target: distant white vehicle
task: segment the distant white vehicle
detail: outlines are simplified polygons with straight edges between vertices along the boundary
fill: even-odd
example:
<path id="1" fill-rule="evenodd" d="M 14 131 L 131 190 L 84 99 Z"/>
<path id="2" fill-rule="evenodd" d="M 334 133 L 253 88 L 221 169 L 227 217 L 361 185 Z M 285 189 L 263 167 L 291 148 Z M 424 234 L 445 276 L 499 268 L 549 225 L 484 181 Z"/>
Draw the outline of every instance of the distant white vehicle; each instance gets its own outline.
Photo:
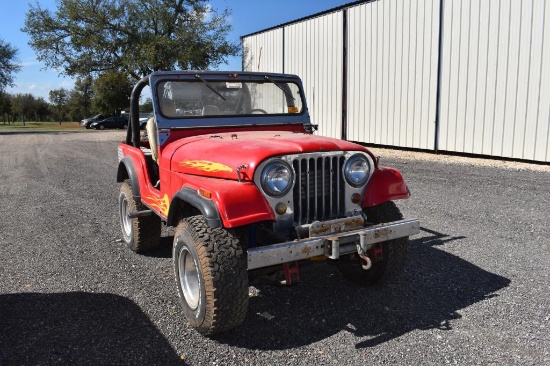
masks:
<path id="1" fill-rule="evenodd" d="M 145 128 L 145 125 L 150 118 L 153 117 L 153 113 L 151 112 L 140 112 L 139 115 L 140 130 Z"/>

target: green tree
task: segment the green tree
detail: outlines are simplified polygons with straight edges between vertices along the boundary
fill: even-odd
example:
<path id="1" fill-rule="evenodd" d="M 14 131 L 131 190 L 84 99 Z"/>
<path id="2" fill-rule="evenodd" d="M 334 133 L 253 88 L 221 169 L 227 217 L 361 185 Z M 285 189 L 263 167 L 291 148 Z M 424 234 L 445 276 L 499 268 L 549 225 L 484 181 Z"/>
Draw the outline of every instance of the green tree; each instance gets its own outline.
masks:
<path id="1" fill-rule="evenodd" d="M 78 121 L 93 114 L 93 110 L 91 108 L 91 104 L 93 97 L 93 82 L 91 77 L 84 78 L 79 78 L 75 81 L 74 88 L 69 93 L 65 111 L 68 118 L 72 121 Z"/>
<path id="2" fill-rule="evenodd" d="M 11 95 L 0 91 L 0 113 L 2 117 L 3 124 L 9 123 L 11 121 L 10 116 L 11 118 L 12 104 L 12 99 Z"/>
<path id="3" fill-rule="evenodd" d="M 57 113 L 59 124 L 61 124 L 62 119 L 65 108 L 69 97 L 69 93 L 66 89 L 62 88 L 61 89 L 57 89 L 49 91 L 49 97 L 50 103 L 54 106 Z"/>
<path id="4" fill-rule="evenodd" d="M 39 97 L 35 99 L 33 105 L 33 110 L 34 120 L 37 121 L 45 121 L 49 119 L 49 105 L 43 98 Z"/>
<path id="5" fill-rule="evenodd" d="M 75 81 L 74 90 L 79 100 L 83 109 L 83 114 L 81 114 L 84 118 L 89 117 L 91 114 L 90 106 L 91 108 L 91 102 L 93 98 L 93 82 L 92 77 L 88 76 L 83 78 L 79 78 Z"/>
<path id="6" fill-rule="evenodd" d="M 12 100 L 11 102 L 12 108 L 12 112 L 16 115 L 18 115 L 24 126 L 29 116 L 34 116 L 35 98 L 32 94 L 25 94 L 19 93 L 12 96 Z"/>
<path id="7" fill-rule="evenodd" d="M 101 113 L 108 114 L 117 114 L 122 110 L 128 107 L 130 95 L 133 87 L 133 83 L 126 74 L 114 71 L 109 71 L 99 76 L 95 81 L 93 85 L 93 90 L 94 96 L 93 103 L 93 107 Z"/>
<path id="8" fill-rule="evenodd" d="M 75 88 L 68 92 L 68 97 L 67 102 L 65 106 L 65 115 L 67 120 L 72 121 L 77 121 L 86 117 L 85 109 L 83 102 L 84 99 L 82 94 Z"/>
<path id="9" fill-rule="evenodd" d="M 14 76 L 13 74 L 19 71 L 21 67 L 18 62 L 17 56 L 18 50 L 10 45 L 9 43 L 4 42 L 4 40 L 0 39 L 0 92 L 4 91 L 7 86 L 14 86 Z"/>
<path id="10" fill-rule="evenodd" d="M 81 76 L 96 75 L 112 70 L 123 72 L 137 79 L 155 70 L 216 68 L 220 64 L 226 61 L 227 56 L 238 55 L 239 45 L 226 40 L 231 27 L 227 22 L 229 11 L 218 12 L 211 8 L 206 0 L 141 0 L 137 1 L 117 0 L 84 1 L 80 0 L 56 0 L 57 9 L 54 13 L 47 9 L 41 8 L 39 4 L 31 5 L 26 15 L 24 31 L 30 36 L 30 45 L 36 51 L 38 59 L 48 67 L 65 70 L 64 73 L 71 76 Z"/>
<path id="11" fill-rule="evenodd" d="M 152 100 L 151 98 L 146 98 L 146 100 L 142 103 L 144 104 L 140 104 L 139 109 L 140 111 L 145 112 L 149 112 L 153 111 L 153 107 Z"/>

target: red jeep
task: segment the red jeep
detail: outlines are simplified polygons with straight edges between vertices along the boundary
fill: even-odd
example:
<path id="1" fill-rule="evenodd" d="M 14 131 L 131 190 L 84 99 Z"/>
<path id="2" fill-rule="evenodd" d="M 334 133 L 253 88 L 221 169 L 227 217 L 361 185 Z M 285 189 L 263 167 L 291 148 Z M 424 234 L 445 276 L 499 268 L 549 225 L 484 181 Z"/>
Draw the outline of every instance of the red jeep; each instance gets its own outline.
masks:
<path id="1" fill-rule="evenodd" d="M 344 276 L 360 284 L 369 285 L 397 273 L 405 264 L 408 237 L 419 232 L 419 220 L 405 220 L 392 200 L 409 198 L 409 191 L 399 171 L 381 165 L 367 148 L 350 142 L 314 135 L 315 126 L 311 124 L 301 81 L 296 75 L 240 72 L 194 72 L 175 71 L 154 73 L 138 82 L 131 95 L 131 120 L 126 139 L 118 148 L 119 213 L 124 241 L 136 253 L 158 248 L 162 223 L 176 227 L 173 245 L 173 263 L 177 287 L 185 316 L 191 325 L 204 335 L 225 331 L 241 324 L 246 316 L 249 294 L 249 276 L 281 269 L 287 284 L 299 280 L 298 261 L 310 259 L 332 259 Z M 138 103 L 141 92 L 148 84 L 151 90 L 154 115 L 147 123 L 147 139 L 140 134 Z"/>

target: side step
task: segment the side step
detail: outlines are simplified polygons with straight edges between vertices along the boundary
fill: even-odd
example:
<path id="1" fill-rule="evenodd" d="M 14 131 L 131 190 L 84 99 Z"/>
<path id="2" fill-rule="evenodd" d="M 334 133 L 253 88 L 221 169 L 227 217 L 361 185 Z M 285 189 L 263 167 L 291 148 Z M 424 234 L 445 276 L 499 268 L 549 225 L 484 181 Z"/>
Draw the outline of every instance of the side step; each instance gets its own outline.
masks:
<path id="1" fill-rule="evenodd" d="M 151 216 L 153 213 L 153 211 L 151 210 L 144 210 L 140 211 L 133 211 L 128 213 L 127 216 L 130 219 L 141 217 Z"/>

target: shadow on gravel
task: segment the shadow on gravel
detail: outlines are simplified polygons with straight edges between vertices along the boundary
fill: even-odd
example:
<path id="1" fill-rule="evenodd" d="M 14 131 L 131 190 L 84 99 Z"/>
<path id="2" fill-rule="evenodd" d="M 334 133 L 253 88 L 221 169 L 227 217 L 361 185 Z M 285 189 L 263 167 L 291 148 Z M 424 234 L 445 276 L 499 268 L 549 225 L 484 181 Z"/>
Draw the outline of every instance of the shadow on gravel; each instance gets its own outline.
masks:
<path id="1" fill-rule="evenodd" d="M 303 267 L 301 273 L 302 285 L 280 288 L 265 285 L 259 286 L 260 296 L 251 298 L 247 319 L 241 327 L 216 337 L 217 341 L 235 346 L 253 349 L 270 350 L 289 349 L 318 342 L 342 331 L 347 331 L 362 339 L 356 344 L 357 348 L 373 347 L 412 331 L 436 328 L 443 330 L 451 329 L 450 320 L 461 318 L 459 310 L 498 295 L 494 293 L 508 286 L 511 280 L 488 272 L 456 256 L 434 247 L 449 241 L 461 239 L 465 237 L 452 237 L 427 229 L 422 230 L 430 236 L 411 241 L 408 267 L 398 281 L 382 286 L 363 288 L 343 279 L 335 267 L 324 263 Z"/>
<path id="2" fill-rule="evenodd" d="M 0 295 L 0 366 L 50 364 L 75 365 L 182 365 L 183 363 L 165 338 L 135 303 L 126 298 L 111 294 L 93 294 L 81 292 L 51 294 L 27 293 Z"/>
<path id="3" fill-rule="evenodd" d="M 149 252 L 142 253 L 141 255 L 154 258 L 172 258 L 172 251 L 174 236 L 171 235 L 167 236 L 161 236 L 159 248 Z"/>

